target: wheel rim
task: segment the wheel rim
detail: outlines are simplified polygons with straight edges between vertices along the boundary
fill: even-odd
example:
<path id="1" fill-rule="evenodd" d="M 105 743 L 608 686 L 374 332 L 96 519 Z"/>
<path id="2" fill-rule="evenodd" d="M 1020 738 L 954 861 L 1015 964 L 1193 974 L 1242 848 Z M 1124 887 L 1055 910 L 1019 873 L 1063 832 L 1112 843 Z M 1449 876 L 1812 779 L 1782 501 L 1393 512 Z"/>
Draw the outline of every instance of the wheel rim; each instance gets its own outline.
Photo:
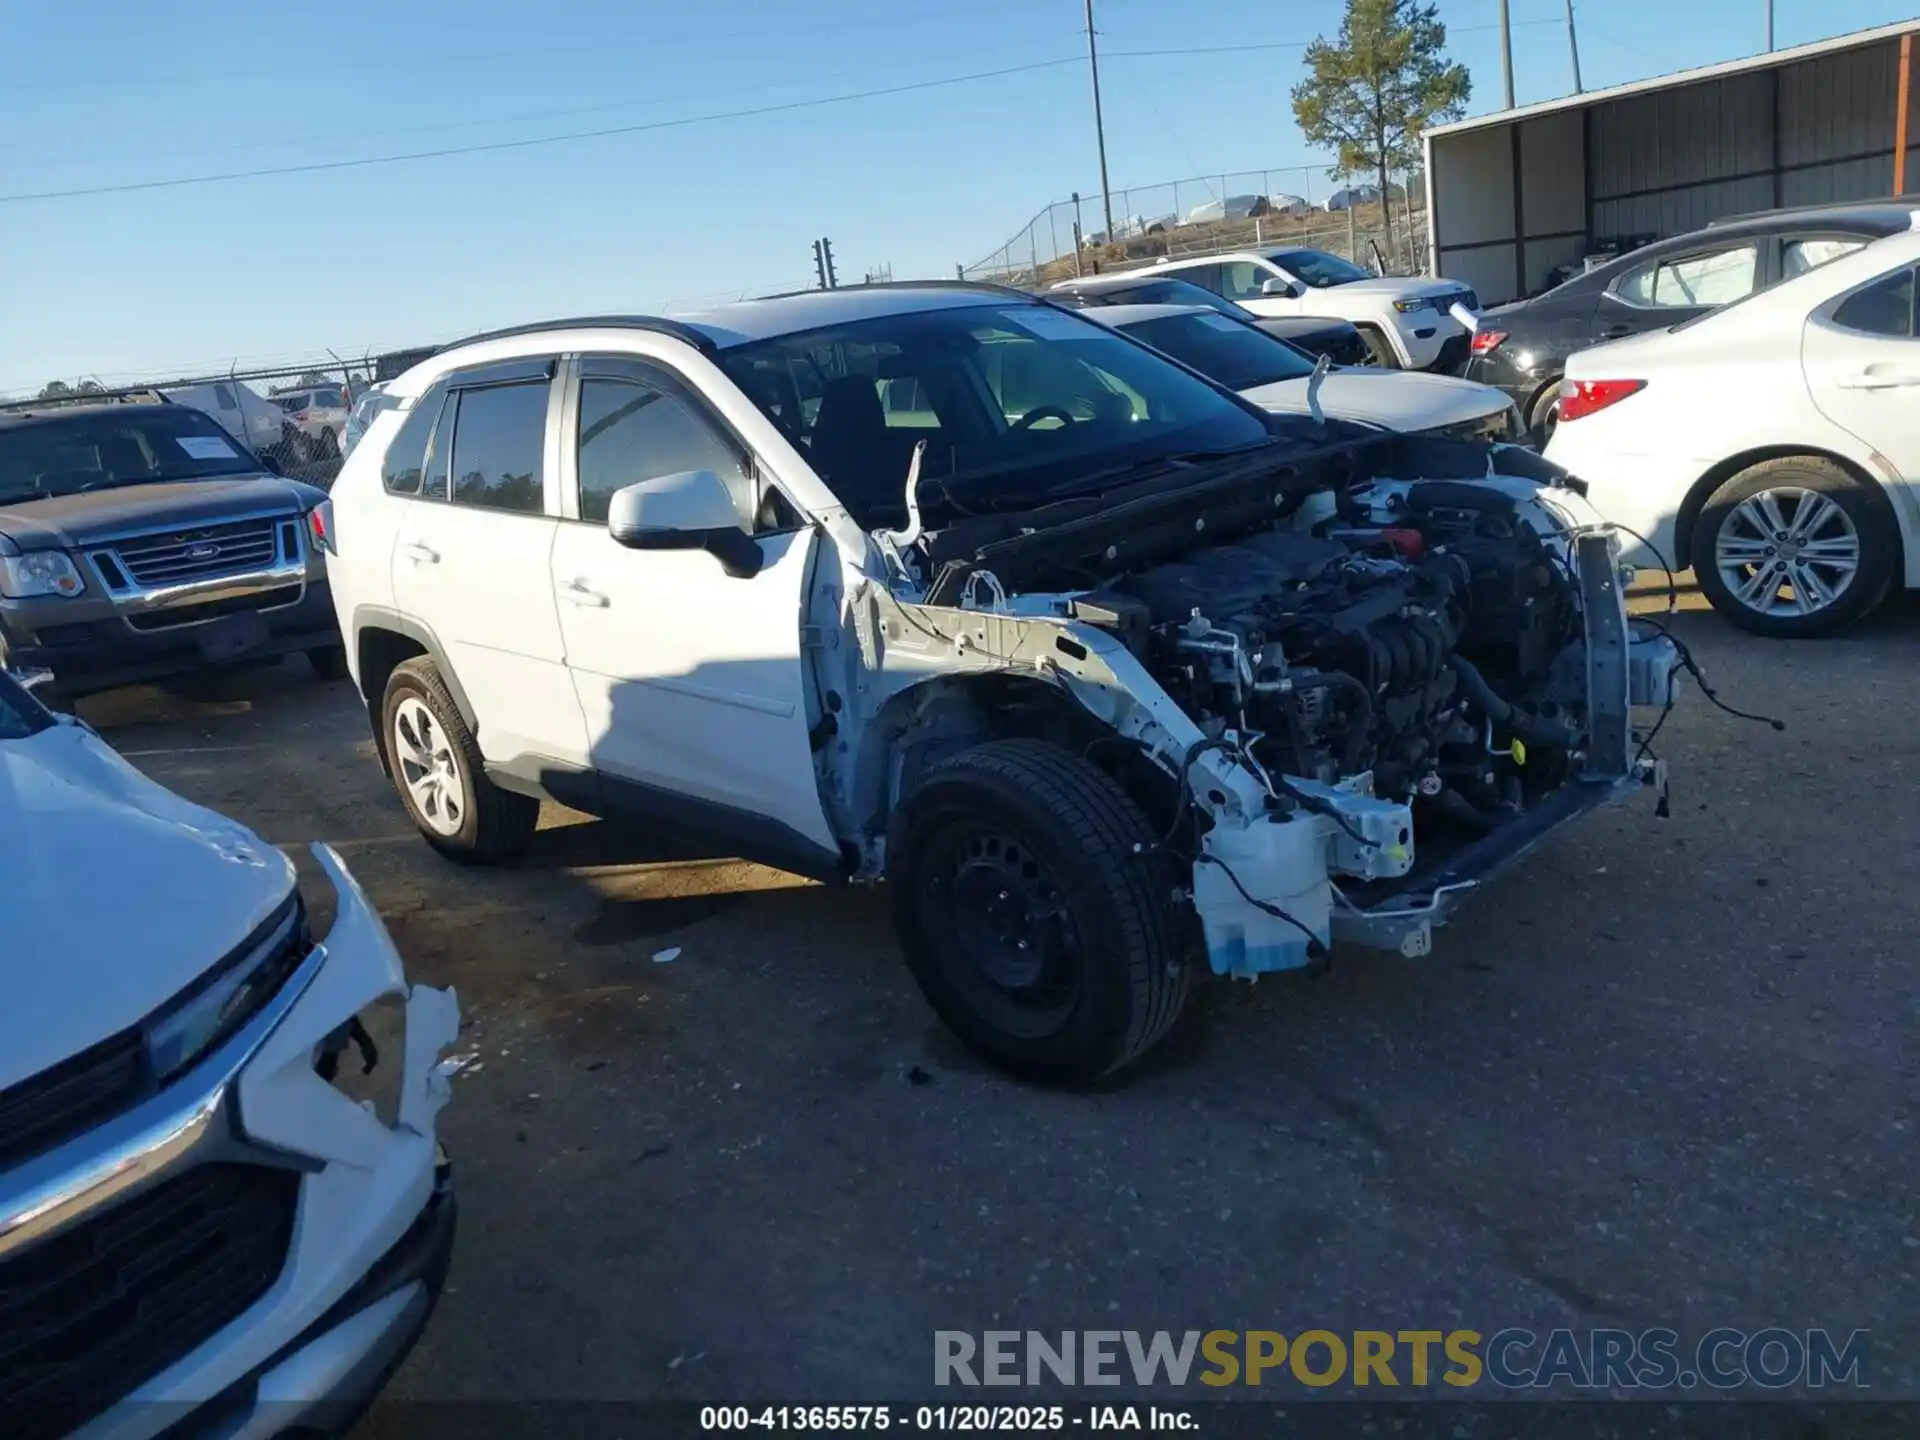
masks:
<path id="1" fill-rule="evenodd" d="M 409 695 L 396 707 L 393 723 L 393 756 L 400 781 L 421 821 L 436 834 L 449 837 L 458 833 L 466 817 L 463 779 L 450 742 L 438 720 L 423 702 Z"/>
<path id="2" fill-rule="evenodd" d="M 1720 524 L 1713 546 L 1718 575 L 1735 602 L 1755 614 L 1788 618 L 1810 616 L 1834 606 L 1853 584 L 1862 559 L 1861 538 L 1853 520 L 1839 504 L 1820 492 L 1794 487 L 1778 487 L 1757 492 L 1738 503 Z"/>
<path id="3" fill-rule="evenodd" d="M 1079 996 L 1082 970 L 1079 943 L 1066 897 L 1028 845 L 1002 828 L 964 821 L 947 827 L 928 849 L 920 869 L 926 939 L 943 972 L 970 1005 L 1001 1031 L 1027 1039 L 1056 1033 L 1072 1013 Z"/>

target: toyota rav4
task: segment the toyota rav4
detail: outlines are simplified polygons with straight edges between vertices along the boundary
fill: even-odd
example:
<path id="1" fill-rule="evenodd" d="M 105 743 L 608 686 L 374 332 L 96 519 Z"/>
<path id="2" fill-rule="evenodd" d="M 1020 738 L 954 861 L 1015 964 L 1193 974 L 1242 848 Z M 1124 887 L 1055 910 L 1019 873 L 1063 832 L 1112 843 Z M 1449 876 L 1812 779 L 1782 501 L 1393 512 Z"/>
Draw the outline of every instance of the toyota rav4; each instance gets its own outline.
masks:
<path id="1" fill-rule="evenodd" d="M 1451 906 L 1551 828 L 1658 777 L 1629 707 L 1671 704 L 1676 650 L 1663 633 L 1628 625 L 1616 539 L 1565 476 L 1528 451 L 1266 413 L 1137 341 L 1042 300 L 987 286 L 871 286 L 750 302 L 683 318 L 577 319 L 504 331 L 451 346 L 401 376 L 322 510 L 335 603 L 382 762 L 428 843 L 461 861 L 510 857 L 530 840 L 540 797 L 708 832 L 740 855 L 829 881 L 887 879 L 908 966 L 934 1008 L 966 1041 L 1012 1072 L 1080 1084 L 1128 1063 L 1167 1031 L 1199 969 L 1243 977 L 1316 964 L 1339 938 L 1420 955 Z"/>

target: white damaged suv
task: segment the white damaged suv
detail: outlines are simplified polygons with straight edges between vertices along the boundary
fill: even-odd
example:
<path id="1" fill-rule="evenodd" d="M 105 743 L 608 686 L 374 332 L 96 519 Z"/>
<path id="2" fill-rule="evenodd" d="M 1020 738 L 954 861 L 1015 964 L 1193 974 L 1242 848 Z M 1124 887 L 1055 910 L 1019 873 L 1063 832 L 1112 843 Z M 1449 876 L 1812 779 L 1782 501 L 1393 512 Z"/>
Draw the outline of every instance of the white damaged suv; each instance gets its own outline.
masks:
<path id="1" fill-rule="evenodd" d="M 335 853 L 314 847 L 334 894 L 332 925 L 316 940 L 288 859 L 242 827 L 181 799 L 141 775 L 76 718 L 50 713 L 0 670 L 0 980 L 0 1411 L 9 1440 L 48 1440 L 82 1428 L 90 1438 L 340 1432 L 370 1399 L 422 1332 L 446 1274 L 454 1233 L 454 1201 L 435 1126 L 449 1083 L 434 1065 L 459 1023 L 452 992 L 408 985 L 384 927 Z"/>
<path id="2" fill-rule="evenodd" d="M 990 286 L 869 286 L 749 302 L 677 319 L 605 318 L 529 326 L 454 344 L 401 376 L 321 513 L 340 621 L 385 767 L 426 840 L 457 860 L 503 859 L 530 839 L 540 798 L 704 832 L 740 855 L 828 881 L 888 880 L 907 964 L 935 1009 L 970 1044 L 1014 1073 L 1083 1084 L 1129 1062 L 1168 1030 L 1197 970 L 1244 977 L 1315 964 L 1339 938 L 1419 955 L 1453 904 L 1555 826 L 1656 778 L 1629 710 L 1670 704 L 1676 651 L 1663 634 L 1628 627 L 1616 539 L 1562 474 L 1528 451 L 1268 414 L 1136 341 L 1049 302 Z"/>

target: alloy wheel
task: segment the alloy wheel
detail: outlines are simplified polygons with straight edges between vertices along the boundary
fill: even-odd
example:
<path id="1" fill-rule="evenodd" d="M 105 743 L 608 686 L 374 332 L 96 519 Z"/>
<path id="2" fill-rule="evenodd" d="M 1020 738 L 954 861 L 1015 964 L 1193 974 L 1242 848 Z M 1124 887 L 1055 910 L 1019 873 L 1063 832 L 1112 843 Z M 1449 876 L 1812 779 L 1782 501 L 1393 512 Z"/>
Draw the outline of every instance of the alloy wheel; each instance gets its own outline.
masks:
<path id="1" fill-rule="evenodd" d="M 422 821 L 437 834 L 449 838 L 459 833 L 466 818 L 465 786 L 449 738 L 430 709 L 420 700 L 410 695 L 401 700 L 395 710 L 393 724 L 393 757 L 400 779 Z"/>
<path id="2" fill-rule="evenodd" d="M 1861 538 L 1853 520 L 1839 504 L 1817 491 L 1792 486 L 1758 491 L 1737 504 L 1724 518 L 1714 538 L 1714 560 L 1721 580 L 1736 603 L 1760 615 L 1786 617 L 1813 615 L 1832 606 L 1851 586 L 1862 561 Z"/>

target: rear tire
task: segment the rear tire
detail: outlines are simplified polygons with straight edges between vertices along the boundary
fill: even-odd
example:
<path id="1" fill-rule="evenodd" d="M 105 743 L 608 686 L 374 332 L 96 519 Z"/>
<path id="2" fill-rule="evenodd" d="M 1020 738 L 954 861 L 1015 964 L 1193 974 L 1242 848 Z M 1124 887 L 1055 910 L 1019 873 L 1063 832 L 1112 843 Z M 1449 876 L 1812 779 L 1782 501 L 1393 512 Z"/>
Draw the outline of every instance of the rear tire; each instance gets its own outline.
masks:
<path id="1" fill-rule="evenodd" d="M 507 860 L 524 853 L 537 825 L 539 805 L 536 799 L 498 788 L 486 775 L 479 746 L 432 659 L 418 656 L 396 667 L 388 680 L 383 701 L 381 740 L 400 799 L 427 842 L 446 857 L 461 863 L 489 864 Z"/>
<path id="2" fill-rule="evenodd" d="M 1771 638 L 1800 639 L 1830 634 L 1860 620 L 1880 604 L 1895 581 L 1902 547 L 1890 503 L 1878 487 L 1820 456 L 1795 456 L 1760 462 L 1725 481 L 1706 501 L 1692 532 L 1689 557 L 1698 583 L 1715 609 L 1740 628 Z M 1796 591 L 1804 581 L 1813 608 L 1802 611 Z"/>
<path id="3" fill-rule="evenodd" d="M 1050 1085 L 1083 1086 L 1116 1071 L 1152 1048 L 1179 1015 L 1191 983 L 1174 902 L 1175 874 L 1139 808 L 1115 781 L 1073 752 L 1032 740 L 1003 740 L 969 749 L 934 766 L 896 810 L 890 830 L 887 870 L 894 917 L 909 969 L 936 1013 L 970 1048 L 1019 1078 Z"/>
<path id="4" fill-rule="evenodd" d="M 1529 429 L 1540 449 L 1544 450 L 1557 427 L 1559 410 L 1561 381 L 1556 379 L 1536 396 L 1529 411 L 1528 420 Z"/>

